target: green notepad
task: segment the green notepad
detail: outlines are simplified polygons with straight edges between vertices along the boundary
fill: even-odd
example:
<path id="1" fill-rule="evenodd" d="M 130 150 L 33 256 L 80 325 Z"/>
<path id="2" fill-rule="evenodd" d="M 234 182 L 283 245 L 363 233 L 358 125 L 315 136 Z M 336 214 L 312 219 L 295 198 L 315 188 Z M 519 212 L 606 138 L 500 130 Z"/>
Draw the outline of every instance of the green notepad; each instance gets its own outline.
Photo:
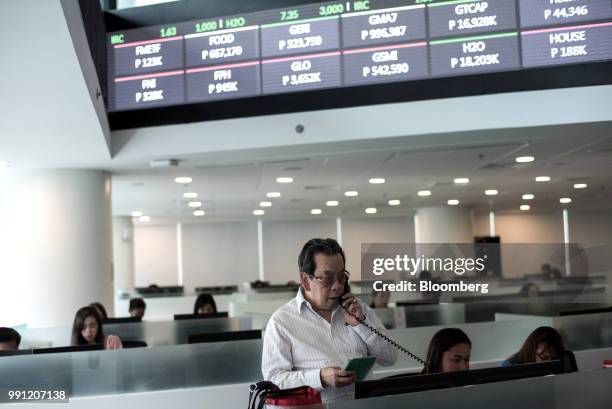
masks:
<path id="1" fill-rule="evenodd" d="M 376 357 L 362 357 L 360 358 L 353 358 L 348 361 L 343 368 L 343 370 L 356 372 L 358 382 L 364 380 L 373 366 L 376 360 Z"/>

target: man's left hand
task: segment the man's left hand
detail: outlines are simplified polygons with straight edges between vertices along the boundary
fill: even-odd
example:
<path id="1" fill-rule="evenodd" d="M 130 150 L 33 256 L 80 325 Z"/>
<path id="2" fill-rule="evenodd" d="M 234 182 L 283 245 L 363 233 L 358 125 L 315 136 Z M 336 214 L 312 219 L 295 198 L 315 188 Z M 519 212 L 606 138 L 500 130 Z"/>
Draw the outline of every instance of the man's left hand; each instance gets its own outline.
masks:
<path id="1" fill-rule="evenodd" d="M 362 308 L 356 297 L 351 293 L 347 293 L 342 296 L 341 300 L 341 304 L 343 308 L 344 317 L 346 323 L 352 326 L 359 325 L 364 318 Z"/>

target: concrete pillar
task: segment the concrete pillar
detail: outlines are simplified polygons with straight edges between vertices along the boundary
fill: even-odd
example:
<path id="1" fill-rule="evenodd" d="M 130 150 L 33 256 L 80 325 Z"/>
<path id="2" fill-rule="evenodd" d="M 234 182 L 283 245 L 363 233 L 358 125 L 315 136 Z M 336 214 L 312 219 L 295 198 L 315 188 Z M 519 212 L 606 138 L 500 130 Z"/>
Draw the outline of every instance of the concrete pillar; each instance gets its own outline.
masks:
<path id="1" fill-rule="evenodd" d="M 421 208 L 417 209 L 418 225 L 414 228 L 419 230 L 415 237 L 418 237 L 420 243 L 473 243 L 473 238 L 472 223 L 470 211 L 467 208 L 446 206 L 447 207 L 429 207 Z"/>
<path id="2" fill-rule="evenodd" d="M 127 292 L 132 290 L 134 286 L 134 250 L 132 217 L 113 217 L 113 265 L 114 287 L 114 293 L 115 297 L 122 292 Z"/>
<path id="3" fill-rule="evenodd" d="M 11 324 L 24 323 L 31 327 L 71 326 L 76 309 L 95 301 L 102 302 L 111 316 L 113 312 L 112 270 L 111 265 L 112 253 L 111 192 L 110 176 L 106 172 L 89 170 L 44 170 L 0 175 L 0 321 Z"/>

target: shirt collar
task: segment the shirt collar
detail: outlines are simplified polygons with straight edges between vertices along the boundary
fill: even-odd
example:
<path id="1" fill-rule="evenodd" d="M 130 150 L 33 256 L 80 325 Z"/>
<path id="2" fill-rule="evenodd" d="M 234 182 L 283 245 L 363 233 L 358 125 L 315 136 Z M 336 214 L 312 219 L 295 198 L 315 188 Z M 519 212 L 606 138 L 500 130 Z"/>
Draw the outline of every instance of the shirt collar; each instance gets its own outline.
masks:
<path id="1" fill-rule="evenodd" d="M 309 302 L 305 299 L 303 292 L 303 288 L 301 285 L 298 289 L 295 299 L 299 315 L 302 311 L 302 307 L 305 303 L 310 306 Z"/>
<path id="2" fill-rule="evenodd" d="M 303 293 L 304 289 L 301 285 L 298 289 L 295 299 L 296 304 L 298 312 L 301 316 L 303 307 L 305 304 L 309 308 L 314 312 L 315 312 L 310 303 L 305 297 Z M 334 310 L 332 313 L 332 316 L 340 306 L 338 305 Z"/>

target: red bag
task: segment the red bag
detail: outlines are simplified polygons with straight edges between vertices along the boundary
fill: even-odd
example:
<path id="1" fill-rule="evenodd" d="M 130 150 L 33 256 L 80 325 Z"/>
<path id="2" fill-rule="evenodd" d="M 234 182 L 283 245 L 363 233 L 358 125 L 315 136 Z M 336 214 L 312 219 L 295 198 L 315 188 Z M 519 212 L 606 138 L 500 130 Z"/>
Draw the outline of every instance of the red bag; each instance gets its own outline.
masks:
<path id="1" fill-rule="evenodd" d="M 313 405 L 322 403 L 320 392 L 316 389 L 306 386 L 303 386 L 294 388 L 271 392 L 266 396 L 265 405 L 280 406 L 302 406 Z"/>

